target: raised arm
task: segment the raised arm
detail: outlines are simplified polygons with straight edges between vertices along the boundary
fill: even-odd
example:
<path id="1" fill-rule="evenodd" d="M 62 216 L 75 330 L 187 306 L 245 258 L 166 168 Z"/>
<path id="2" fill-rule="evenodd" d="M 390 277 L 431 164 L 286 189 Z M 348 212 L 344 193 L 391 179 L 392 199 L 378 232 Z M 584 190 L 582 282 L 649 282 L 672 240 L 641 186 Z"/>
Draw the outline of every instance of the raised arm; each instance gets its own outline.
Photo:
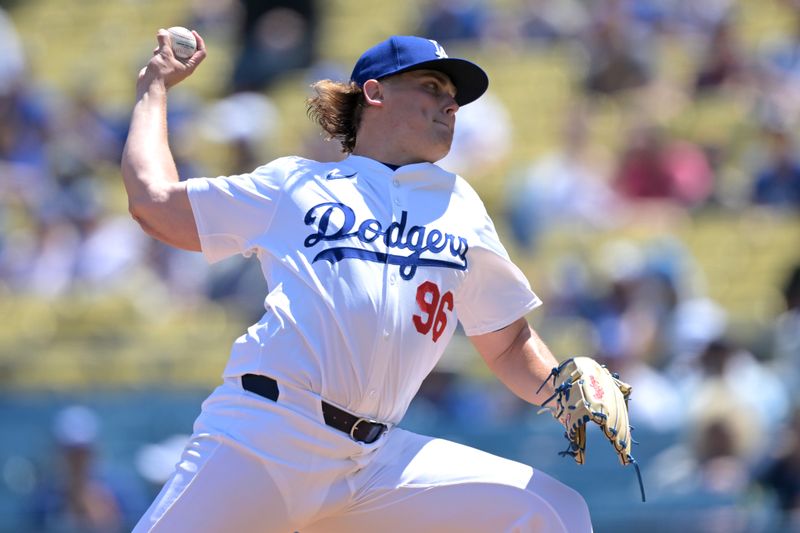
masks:
<path id="1" fill-rule="evenodd" d="M 193 31 L 198 45 L 197 51 L 185 63 L 176 59 L 172 51 L 168 31 L 161 29 L 157 35 L 158 45 L 151 60 L 139 73 L 137 83 L 137 94 L 128 135 L 121 163 L 122 176 L 129 202 L 129 209 L 133 217 L 149 235 L 175 247 L 196 251 L 200 250 L 199 238 L 184 182 L 180 182 L 175 163 L 168 144 L 167 125 L 167 93 L 170 88 L 192 74 L 206 56 L 205 44 L 199 34 Z"/>
<path id="2" fill-rule="evenodd" d="M 539 388 L 550 377 L 552 369 L 559 364 L 547 347 L 523 317 L 503 329 L 486 334 L 468 337 L 492 371 L 511 391 L 524 400 L 536 405 L 541 405 L 553 392 L 552 381 Z"/>

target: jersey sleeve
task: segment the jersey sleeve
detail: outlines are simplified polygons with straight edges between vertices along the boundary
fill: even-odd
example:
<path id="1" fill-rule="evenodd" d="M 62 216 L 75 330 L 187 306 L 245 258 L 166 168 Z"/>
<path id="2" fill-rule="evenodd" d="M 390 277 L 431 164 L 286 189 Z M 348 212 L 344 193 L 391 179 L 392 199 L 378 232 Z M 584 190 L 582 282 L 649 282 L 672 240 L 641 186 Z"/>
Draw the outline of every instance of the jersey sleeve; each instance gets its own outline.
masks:
<path id="1" fill-rule="evenodd" d="M 454 295 L 457 314 L 467 336 L 486 334 L 500 329 L 510 324 L 540 305 L 541 301 L 532 290 L 524 274 L 510 259 L 507 252 L 500 241 L 491 218 L 483 209 L 481 214 L 483 218 L 483 225 L 477 229 L 478 237 L 467 253 L 468 266 L 464 281 Z"/>
<path id="2" fill-rule="evenodd" d="M 255 244 L 256 239 L 268 231 L 279 203 L 283 184 L 286 176 L 286 164 L 281 164 L 279 160 L 258 168 L 251 173 L 224 177 L 208 178 L 194 178 L 187 181 L 187 190 L 197 229 L 202 251 L 206 258 L 211 264 L 236 254 L 249 256 L 258 250 Z"/>

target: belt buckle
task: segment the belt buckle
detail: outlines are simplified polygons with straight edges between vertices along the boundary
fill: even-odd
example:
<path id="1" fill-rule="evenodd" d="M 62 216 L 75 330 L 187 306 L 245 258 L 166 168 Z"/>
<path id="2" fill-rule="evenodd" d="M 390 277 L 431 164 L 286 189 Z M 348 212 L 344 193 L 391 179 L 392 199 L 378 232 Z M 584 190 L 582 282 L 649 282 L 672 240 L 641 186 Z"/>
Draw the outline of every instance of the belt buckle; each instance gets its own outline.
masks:
<path id="1" fill-rule="evenodd" d="M 381 423 L 379 421 L 367 418 L 361 417 L 352 425 L 349 435 L 353 440 L 358 442 L 359 440 L 355 435 L 359 425 L 363 422 L 369 423 L 381 428 L 379 433 L 371 441 L 361 441 L 369 444 L 375 441 L 382 433 L 385 426 Z"/>

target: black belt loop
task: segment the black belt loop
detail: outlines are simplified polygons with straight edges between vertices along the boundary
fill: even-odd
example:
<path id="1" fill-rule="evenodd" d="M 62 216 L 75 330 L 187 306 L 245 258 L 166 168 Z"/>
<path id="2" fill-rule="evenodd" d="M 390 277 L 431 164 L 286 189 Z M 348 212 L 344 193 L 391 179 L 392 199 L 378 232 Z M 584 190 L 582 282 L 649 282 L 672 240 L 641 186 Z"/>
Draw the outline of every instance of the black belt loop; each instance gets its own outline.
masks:
<path id="1" fill-rule="evenodd" d="M 279 397 L 279 391 L 277 382 L 273 379 L 266 376 L 251 374 L 246 374 L 241 377 L 242 383 L 242 387 L 246 390 L 276 402 Z"/>
<path id="2" fill-rule="evenodd" d="M 322 410 L 325 424 L 349 435 L 354 440 L 369 444 L 375 442 L 387 429 L 386 425 L 374 420 L 356 416 L 324 401 L 321 401 Z M 279 394 L 277 381 L 267 376 L 252 374 L 243 374 L 241 380 L 243 389 L 273 401 L 277 401 Z"/>

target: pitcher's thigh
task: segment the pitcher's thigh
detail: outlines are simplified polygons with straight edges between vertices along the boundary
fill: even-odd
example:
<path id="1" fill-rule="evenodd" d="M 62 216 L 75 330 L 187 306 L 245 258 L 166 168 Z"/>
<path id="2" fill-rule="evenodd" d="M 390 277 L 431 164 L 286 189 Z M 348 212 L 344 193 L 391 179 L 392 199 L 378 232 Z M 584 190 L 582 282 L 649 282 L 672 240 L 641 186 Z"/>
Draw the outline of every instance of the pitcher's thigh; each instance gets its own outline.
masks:
<path id="1" fill-rule="evenodd" d="M 137 525 L 133 533 L 212 533 L 235 532 L 284 533 L 292 530 L 281 494 L 263 464 L 255 458 L 211 437 L 193 437 L 183 454 L 174 474 L 167 482 L 156 499 Z"/>
<path id="2" fill-rule="evenodd" d="M 378 457 L 363 473 L 363 485 L 353 505 L 336 516 L 332 516 L 303 529 L 302 533 L 330 533 L 379 530 L 389 532 L 413 531 L 418 532 L 570 532 L 586 533 L 592 531 L 587 505 L 578 493 L 546 475 L 526 465 L 459 444 L 398 430 L 380 451 Z"/>
<path id="3" fill-rule="evenodd" d="M 401 487 L 372 503 L 369 508 L 352 511 L 336 517 L 330 517 L 302 530 L 301 533 L 348 533 L 360 531 L 378 531 L 389 533 L 413 532 L 418 533 L 476 532 L 487 533 L 513 532 L 524 533 L 564 533 L 568 531 L 562 519 L 546 500 L 524 489 L 502 485 L 469 482 L 465 484 L 433 487 Z"/>

